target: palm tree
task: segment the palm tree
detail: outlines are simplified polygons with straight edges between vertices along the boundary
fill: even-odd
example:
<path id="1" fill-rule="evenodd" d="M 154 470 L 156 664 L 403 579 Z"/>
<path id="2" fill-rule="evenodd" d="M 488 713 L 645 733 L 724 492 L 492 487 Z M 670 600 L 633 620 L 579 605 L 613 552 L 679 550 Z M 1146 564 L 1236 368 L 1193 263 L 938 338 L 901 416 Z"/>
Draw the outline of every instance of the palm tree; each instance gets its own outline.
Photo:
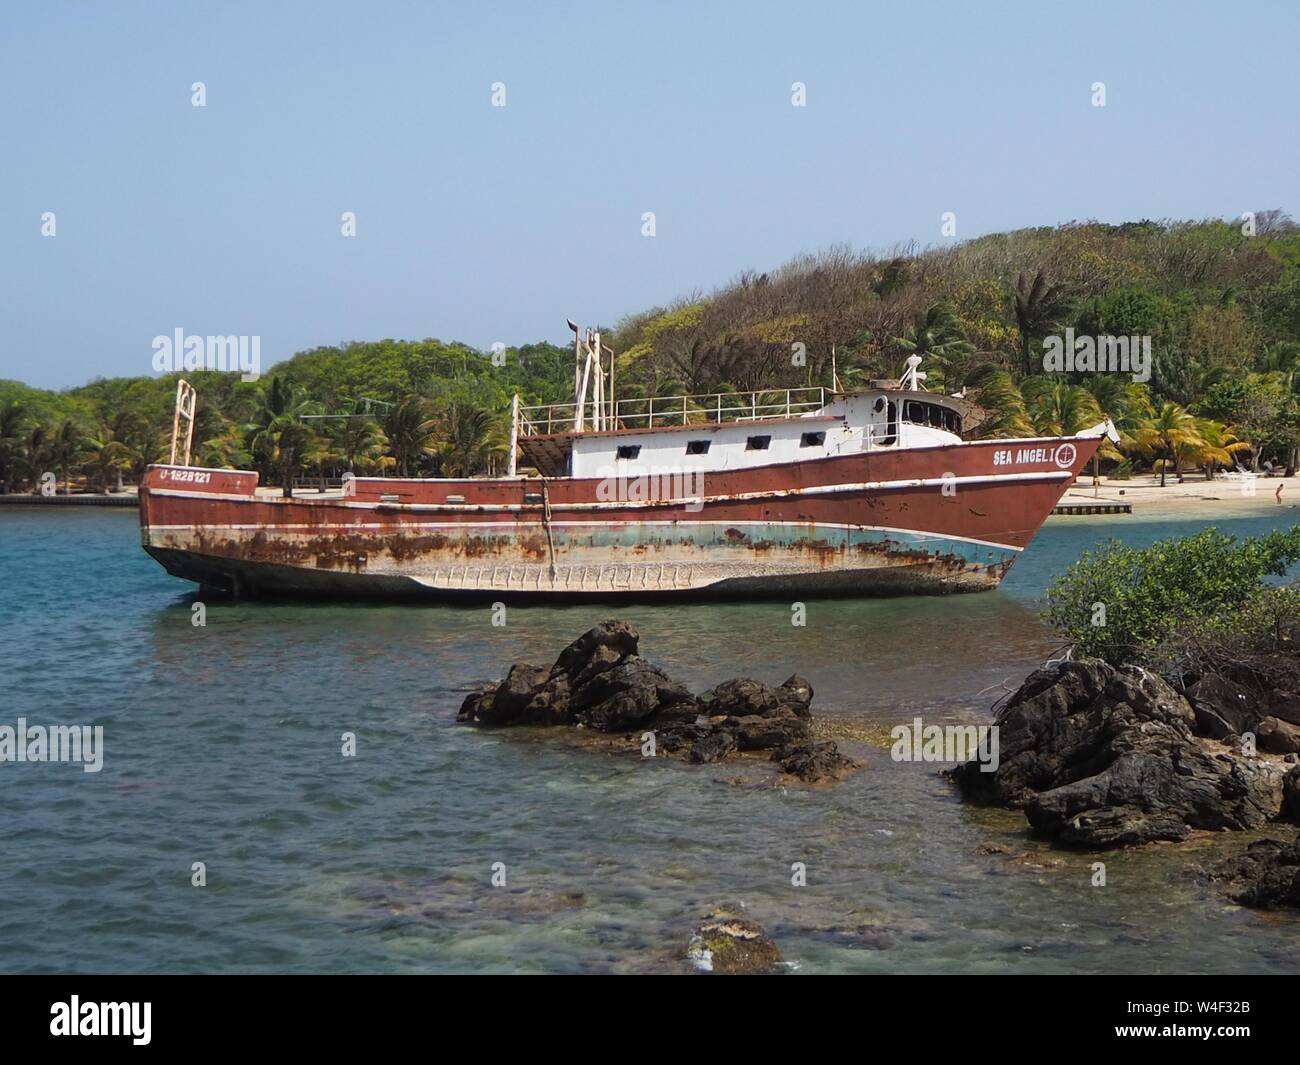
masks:
<path id="1" fill-rule="evenodd" d="M 1204 418 L 1197 420 L 1197 428 L 1202 441 L 1200 445 L 1188 444 L 1183 445 L 1181 459 L 1192 464 L 1202 466 L 1205 470 L 1207 480 L 1212 480 L 1216 466 L 1230 467 L 1234 462 L 1236 453 L 1252 450 L 1250 443 L 1240 439 L 1232 428 L 1214 420 Z"/>
<path id="2" fill-rule="evenodd" d="M 123 491 L 122 473 L 132 467 L 133 459 L 130 449 L 123 440 L 119 439 L 114 426 L 108 422 L 101 422 L 93 439 L 87 444 L 86 463 L 94 471 L 98 485 L 105 492 L 109 491 L 109 481 L 113 480 L 117 492 Z"/>
<path id="3" fill-rule="evenodd" d="M 43 425 L 37 423 L 31 425 L 21 443 L 21 452 L 20 461 L 26 475 L 25 479 L 31 487 L 33 493 L 40 492 L 40 482 L 50 463 L 50 452 L 49 433 Z"/>
<path id="4" fill-rule="evenodd" d="M 276 376 L 266 391 L 261 409 L 246 430 L 248 450 L 261 470 L 279 481 L 287 498 L 293 496 L 293 478 L 317 461 L 322 450 L 322 443 L 309 425 L 301 420 L 301 415 L 314 412 L 311 406 L 283 377 Z"/>
<path id="5" fill-rule="evenodd" d="M 408 477 L 412 466 L 424 457 L 436 453 L 438 425 L 426 400 L 418 396 L 408 395 L 385 413 L 382 423 L 382 428 L 388 439 L 389 451 L 395 461 L 399 477 Z"/>
<path id="6" fill-rule="evenodd" d="M 1029 379 L 1022 384 L 1021 391 L 1035 433 L 1046 436 L 1068 436 L 1094 425 L 1101 420 L 1101 412 L 1092 393 L 1082 386 L 1072 385 L 1062 379 L 1038 376 Z"/>
<path id="7" fill-rule="evenodd" d="M 331 427 L 330 436 L 331 449 L 335 457 L 346 465 L 347 470 L 365 472 L 382 467 L 388 440 L 380 426 L 374 419 L 358 413 L 343 418 Z"/>
<path id="8" fill-rule="evenodd" d="M 1083 386 L 1091 395 L 1100 415 L 1110 420 L 1121 437 L 1118 446 L 1111 443 L 1109 437 L 1103 437 L 1093 459 L 1093 483 L 1098 484 L 1100 460 L 1122 462 L 1126 458 L 1124 451 L 1135 448 L 1134 434 L 1143 421 L 1152 414 L 1150 394 L 1144 385 L 1118 374 L 1095 374 L 1085 378 Z"/>
<path id="9" fill-rule="evenodd" d="M 948 303 L 936 302 L 929 305 L 902 334 L 893 338 L 894 344 L 904 352 L 927 357 L 944 370 L 943 380 L 945 391 L 954 391 L 963 385 L 969 370 L 969 362 L 976 349 L 967 339 L 960 319 Z"/>
<path id="10" fill-rule="evenodd" d="M 439 443 L 438 452 L 441 458 L 445 474 L 452 477 L 472 476 L 486 471 L 495 455 L 503 450 L 503 435 L 499 419 L 493 412 L 468 402 L 454 400 L 445 409 L 440 420 Z"/>
<path id="11" fill-rule="evenodd" d="M 1060 318 L 1069 310 L 1069 302 L 1065 297 L 1063 285 L 1049 285 L 1044 270 L 1038 269 L 1031 282 L 1023 271 L 1019 274 L 1012 300 L 1015 317 L 1021 337 L 1021 376 L 1030 376 L 1033 372 L 1032 344 L 1034 340 L 1043 336 L 1056 326 Z"/>
<path id="12" fill-rule="evenodd" d="M 1160 469 L 1160 486 L 1165 487 L 1167 466 L 1172 464 L 1176 478 L 1182 482 L 1182 458 L 1192 449 L 1206 446 L 1197 419 L 1182 406 L 1171 402 L 1165 402 L 1154 416 L 1146 419 L 1134 434 L 1135 448 L 1145 453 L 1161 452 Z"/>
<path id="13" fill-rule="evenodd" d="M 72 419 L 63 418 L 55 426 L 48 439 L 48 453 L 50 461 L 56 472 L 62 474 L 66 494 L 72 493 L 70 481 L 72 470 L 82 463 L 87 449 L 81 429 Z"/>
<path id="14" fill-rule="evenodd" d="M 236 469 L 248 466 L 254 459 L 246 444 L 246 432 L 244 428 L 233 422 L 223 427 L 218 433 L 200 442 L 198 450 L 199 461 L 206 467 L 221 469 Z"/>
<path id="15" fill-rule="evenodd" d="M 978 427 L 978 434 L 984 438 L 1001 437 L 1032 436 L 1035 431 L 1023 396 L 1009 373 L 990 362 L 979 368 L 971 377 L 969 383 L 975 390 L 974 401 L 985 413 L 985 417 Z"/>

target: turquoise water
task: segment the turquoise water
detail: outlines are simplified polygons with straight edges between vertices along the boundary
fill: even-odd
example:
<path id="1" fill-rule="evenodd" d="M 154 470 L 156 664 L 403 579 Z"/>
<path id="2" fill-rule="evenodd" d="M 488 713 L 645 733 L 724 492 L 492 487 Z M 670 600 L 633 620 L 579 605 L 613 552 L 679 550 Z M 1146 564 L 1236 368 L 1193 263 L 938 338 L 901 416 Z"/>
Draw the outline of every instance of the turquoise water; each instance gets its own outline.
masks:
<path id="1" fill-rule="evenodd" d="M 892 763 L 885 749 L 845 743 L 868 767 L 832 789 L 772 788 L 766 766 L 696 766 L 574 747 L 557 733 L 475 731 L 453 723 L 465 687 L 520 658 L 549 662 L 563 644 L 612 611 L 595 606 L 511 608 L 505 627 L 493 627 L 490 608 L 208 603 L 206 628 L 191 625 L 192 587 L 169 577 L 140 550 L 134 512 L 4 508 L 0 510 L 0 647 L 5 648 L 0 722 L 102 724 L 105 767 L 97 775 L 63 764 L 0 764 L 0 971 L 326 972 L 677 971 L 693 923 L 718 901 L 743 902 L 801 972 L 1063 972 L 1300 971 L 1300 921 L 1234 910 L 1187 872 L 1199 855 L 1214 858 L 1224 841 L 1107 855 L 1107 887 L 1090 887 L 1092 856 L 1053 855 L 1025 837 L 1019 814 L 962 807 L 932 765 Z M 811 679 L 821 715 L 890 725 L 911 719 L 987 721 L 989 704 L 1055 649 L 1034 611 L 1045 582 L 1087 546 L 1114 533 L 1135 544 L 1203 525 L 1116 518 L 1051 521 L 997 592 L 951 598 L 809 601 L 803 629 L 783 603 L 618 608 L 641 628 L 643 653 L 698 690 L 739 673 L 778 683 L 796 669 Z M 1236 534 L 1264 531 L 1297 515 L 1284 507 L 1217 524 Z M 1063 863 L 1046 869 L 976 852 L 990 841 Z M 807 863 L 807 887 L 791 886 L 791 862 Z M 342 732 L 357 734 L 357 757 L 341 757 Z M 191 887 L 192 863 L 206 863 L 207 886 Z M 490 885 L 496 862 L 505 864 L 506 886 Z"/>

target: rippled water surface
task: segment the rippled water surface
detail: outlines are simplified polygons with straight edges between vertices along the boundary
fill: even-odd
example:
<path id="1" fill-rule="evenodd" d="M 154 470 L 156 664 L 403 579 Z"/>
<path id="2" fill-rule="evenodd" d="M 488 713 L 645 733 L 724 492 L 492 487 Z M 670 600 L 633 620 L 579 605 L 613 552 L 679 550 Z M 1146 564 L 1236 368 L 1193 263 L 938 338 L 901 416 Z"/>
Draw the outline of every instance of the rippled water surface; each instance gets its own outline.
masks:
<path id="1" fill-rule="evenodd" d="M 1106 855 L 1108 887 L 1090 887 L 1090 856 L 1054 855 L 1025 837 L 1020 814 L 963 807 L 931 765 L 896 764 L 877 746 L 845 744 L 868 767 L 830 790 L 769 787 L 767 766 L 697 766 L 575 747 L 554 733 L 475 731 L 453 723 L 465 687 L 521 658 L 542 662 L 612 610 L 598 606 L 511 608 L 506 627 L 492 627 L 490 608 L 209 603 L 205 629 L 191 625 L 192 587 L 169 577 L 140 550 L 134 512 L 0 507 L 0 722 L 103 724 L 106 762 L 98 775 L 72 765 L 0 764 L 0 971 L 352 972 L 677 971 L 693 923 L 718 901 L 743 902 L 802 972 L 1049 972 L 1300 971 L 1300 921 L 1232 909 L 1187 871 L 1195 861 L 1241 844 L 1237 838 Z M 618 607 L 642 632 L 642 653 L 698 690 L 737 674 L 777 683 L 796 670 L 812 679 L 819 714 L 890 725 L 914 717 L 981 722 L 1003 685 L 1013 686 L 1055 647 L 1035 613 L 1044 585 L 1086 546 L 1117 533 L 1133 544 L 1200 528 L 1200 523 L 1054 519 L 996 592 L 957 598 L 808 601 L 806 628 L 793 627 L 788 603 Z M 1260 532 L 1295 516 L 1285 507 L 1219 523 L 1227 532 Z M 1043 867 L 976 851 L 985 842 L 1045 855 Z M 807 863 L 807 887 L 791 887 L 791 862 Z M 342 732 L 357 734 L 357 758 L 340 756 Z M 192 863 L 206 863 L 207 887 L 191 887 Z M 507 886 L 489 885 L 495 862 L 505 863 Z"/>

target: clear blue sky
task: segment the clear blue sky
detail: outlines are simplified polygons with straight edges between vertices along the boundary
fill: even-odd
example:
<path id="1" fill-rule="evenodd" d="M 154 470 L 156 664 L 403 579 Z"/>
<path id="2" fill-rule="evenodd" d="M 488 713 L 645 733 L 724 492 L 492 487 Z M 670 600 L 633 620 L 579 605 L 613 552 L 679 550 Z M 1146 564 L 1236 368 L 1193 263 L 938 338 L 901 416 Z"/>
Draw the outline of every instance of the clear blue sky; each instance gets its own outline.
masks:
<path id="1" fill-rule="evenodd" d="M 481 347 L 568 338 L 564 318 L 611 325 L 624 315 L 839 241 L 877 250 L 905 240 L 941 244 L 940 214 L 956 211 L 959 237 L 1083 218 L 1225 217 L 1272 206 L 1300 213 L 1300 6 L 1293 3 L 608 3 L 83 3 L 3 1 L 0 5 L 0 376 L 60 388 L 96 377 L 150 373 L 151 339 L 180 327 L 193 334 L 260 334 L 265 364 L 315 345 L 388 337 L 457 339 Z M 357 238 L 340 236 L 341 212 L 357 213 Z M 807 83 L 807 107 L 790 106 L 793 81 Z M 56 212 L 57 237 L 41 237 L 41 213 Z M 207 107 L 191 107 L 192 82 L 207 84 Z M 506 83 L 507 107 L 491 107 L 491 84 Z M 657 236 L 641 236 L 642 212 L 656 212 Z M 1090 105 L 1094 81 L 1106 83 L 1107 107 Z"/>

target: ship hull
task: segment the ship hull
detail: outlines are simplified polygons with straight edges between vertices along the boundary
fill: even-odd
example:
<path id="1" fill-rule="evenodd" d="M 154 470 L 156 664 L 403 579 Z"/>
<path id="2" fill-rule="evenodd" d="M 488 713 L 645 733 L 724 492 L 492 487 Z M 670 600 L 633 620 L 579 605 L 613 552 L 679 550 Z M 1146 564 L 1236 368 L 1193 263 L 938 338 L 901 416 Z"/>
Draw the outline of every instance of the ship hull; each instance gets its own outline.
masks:
<path id="1" fill-rule="evenodd" d="M 704 474 L 702 482 L 556 479 L 439 480 L 359 479 L 345 497 L 280 499 L 256 492 L 256 474 L 153 466 L 141 492 L 142 545 L 169 572 L 213 591 L 242 596 L 436 600 L 733 598 L 966 592 L 995 588 L 1100 442 L 1094 437 L 1038 441 L 993 441 L 886 453 L 870 452 L 775 466 Z"/>

